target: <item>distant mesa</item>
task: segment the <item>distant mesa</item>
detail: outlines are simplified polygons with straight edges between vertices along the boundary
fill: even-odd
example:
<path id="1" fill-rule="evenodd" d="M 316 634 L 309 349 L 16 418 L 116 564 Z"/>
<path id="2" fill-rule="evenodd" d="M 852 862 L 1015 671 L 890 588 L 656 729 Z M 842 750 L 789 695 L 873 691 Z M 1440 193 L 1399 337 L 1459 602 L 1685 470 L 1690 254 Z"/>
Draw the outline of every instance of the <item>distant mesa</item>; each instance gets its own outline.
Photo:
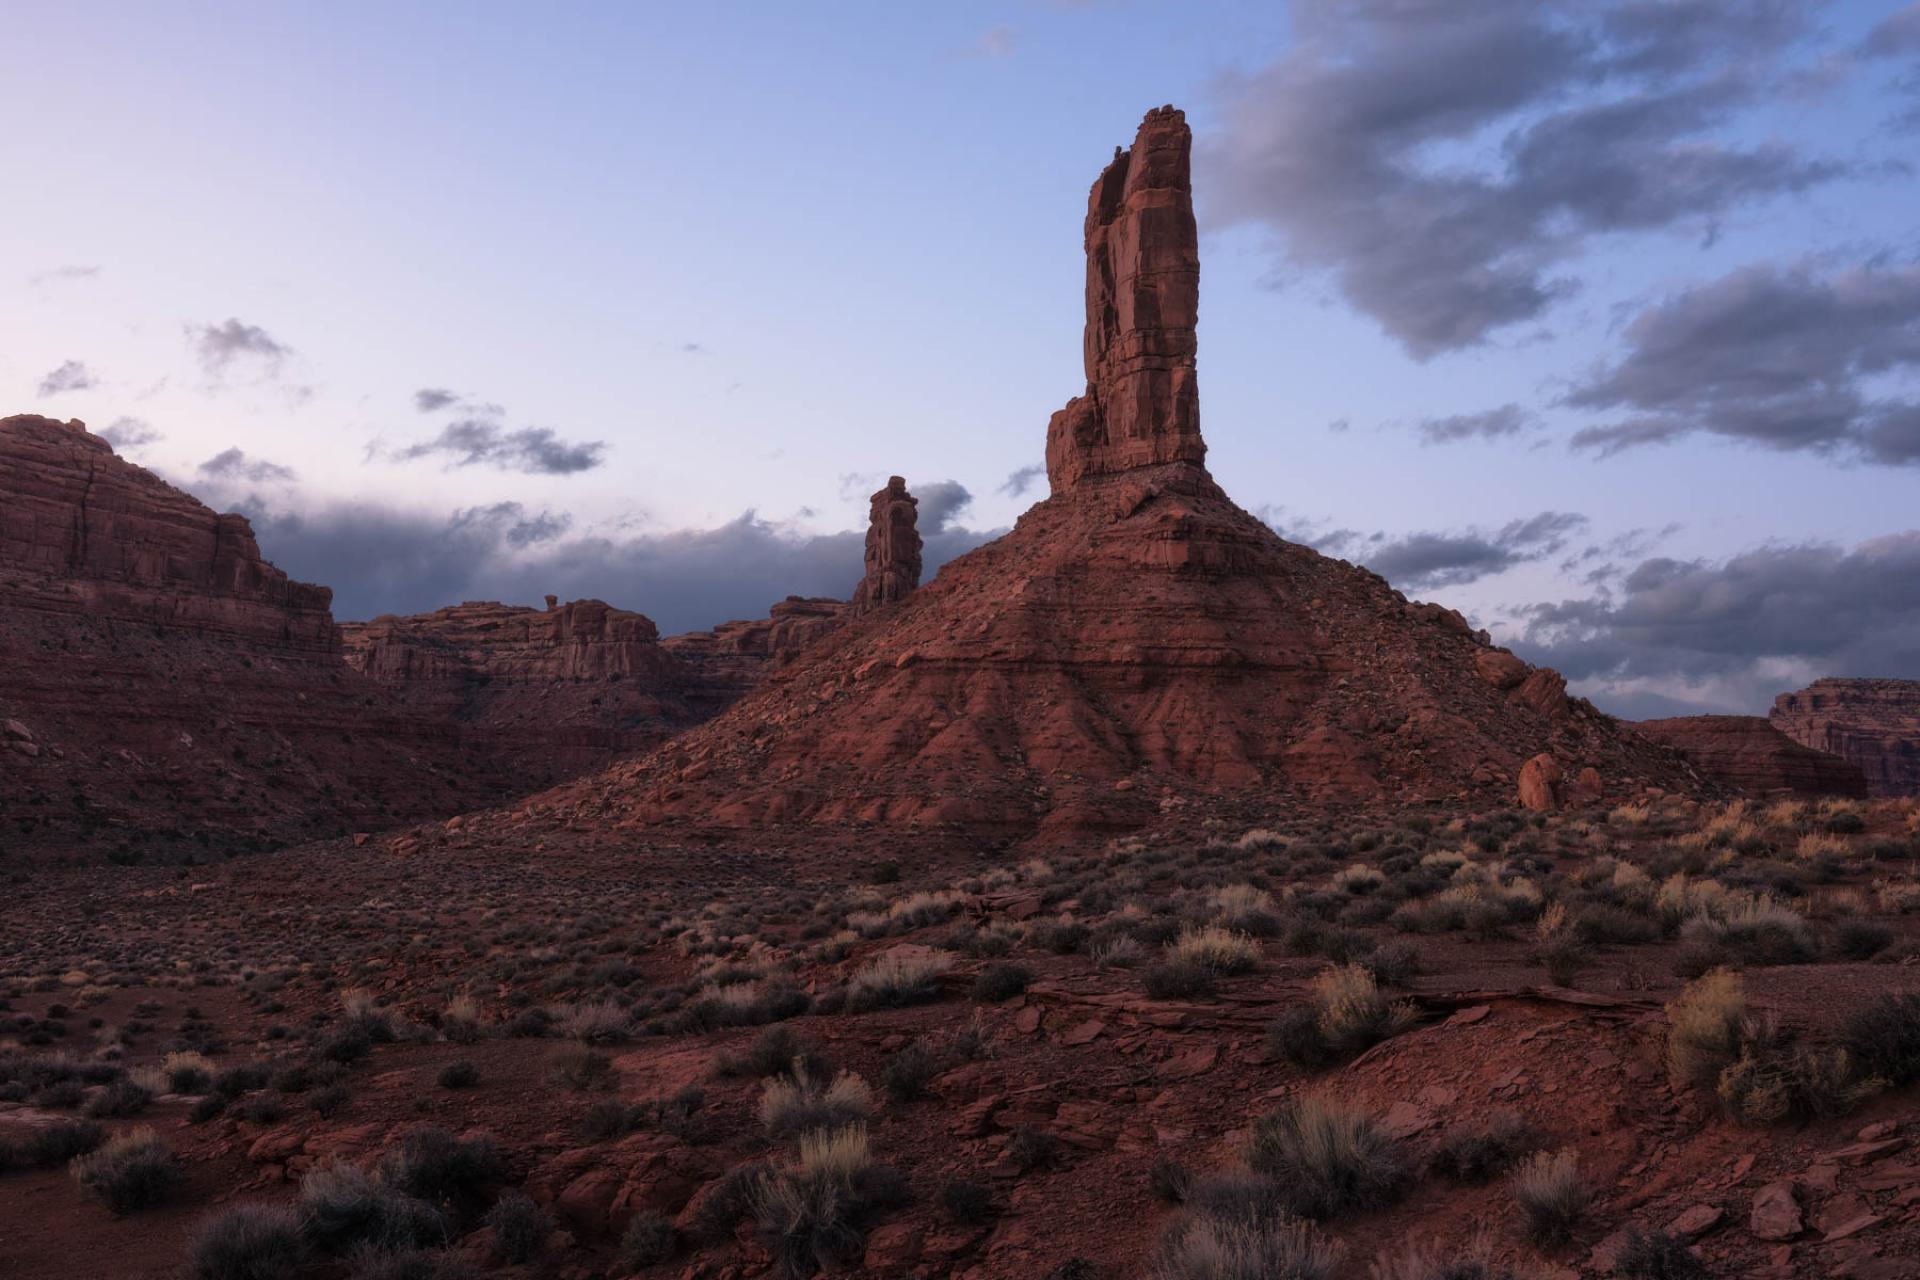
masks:
<path id="1" fill-rule="evenodd" d="M 1196 373 L 1199 270 L 1189 167 L 1191 134 L 1180 111 L 1161 107 L 1092 185 L 1086 221 L 1085 391 L 1052 418 L 1046 436 L 1051 496 L 1025 513 L 1009 534 L 947 564 L 932 581 L 881 608 L 862 608 L 797 654 L 733 709 L 643 757 L 550 794 L 545 814 L 591 813 L 600 828 L 916 825 L 1019 837 L 1127 830 L 1184 810 L 1197 815 L 1242 800 L 1514 804 L 1524 763 L 1545 753 L 1569 782 L 1544 793 L 1557 805 L 1706 787 L 1679 757 L 1567 694 L 1564 679 L 1494 647 L 1451 609 L 1409 602 L 1375 574 L 1285 541 L 1229 500 L 1205 470 Z M 871 571 L 904 564 L 910 498 L 892 484 L 875 497 L 864 599 L 895 592 Z"/>
<path id="2" fill-rule="evenodd" d="M 1829 678 L 1819 680 L 1800 691 L 1779 695 L 1767 718 L 1781 731 L 1803 745 L 1841 757 L 1860 768 L 1872 794 L 1880 796 L 1920 796 L 1920 681 L 1899 679 Z"/>
<path id="3" fill-rule="evenodd" d="M 1868 780 L 1856 764 L 1830 752 L 1811 748 L 1789 737 L 1763 716 L 1700 715 L 1643 721 L 1633 727 L 1676 750 L 1705 776 L 1739 794 L 1760 797 L 1809 797 L 1832 796 L 1865 798 L 1869 793 Z"/>

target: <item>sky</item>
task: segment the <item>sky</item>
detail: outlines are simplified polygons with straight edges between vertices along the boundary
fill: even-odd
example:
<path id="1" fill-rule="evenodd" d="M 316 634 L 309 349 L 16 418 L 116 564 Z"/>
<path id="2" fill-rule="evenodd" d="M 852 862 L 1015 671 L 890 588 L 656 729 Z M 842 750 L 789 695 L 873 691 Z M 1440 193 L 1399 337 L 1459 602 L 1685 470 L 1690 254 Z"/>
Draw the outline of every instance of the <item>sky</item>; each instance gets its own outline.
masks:
<path id="1" fill-rule="evenodd" d="M 867 496 L 897 472 L 919 493 L 929 569 L 1004 529 L 1047 489 L 1040 465 L 1047 416 L 1083 387 L 1081 224 L 1089 182 L 1150 106 L 1178 104 L 1192 122 L 1203 270 L 1199 370 L 1210 469 L 1232 496 L 1284 534 L 1378 571 L 1411 596 L 1447 603 L 1619 715 L 1752 710 L 1820 675 L 1920 676 L 1920 3 L 1771 0 L 1297 0 L 1293 4 L 1058 0 L 934 4 L 52 3 L 0 0 L 10 71 L 1 81 L 0 410 L 82 418 L 131 458 L 217 507 L 248 513 L 267 556 L 296 577 L 333 586 L 337 617 L 420 611 L 463 600 L 595 596 L 650 614 L 669 633 L 757 615 L 786 593 L 847 596 L 858 577 Z"/>

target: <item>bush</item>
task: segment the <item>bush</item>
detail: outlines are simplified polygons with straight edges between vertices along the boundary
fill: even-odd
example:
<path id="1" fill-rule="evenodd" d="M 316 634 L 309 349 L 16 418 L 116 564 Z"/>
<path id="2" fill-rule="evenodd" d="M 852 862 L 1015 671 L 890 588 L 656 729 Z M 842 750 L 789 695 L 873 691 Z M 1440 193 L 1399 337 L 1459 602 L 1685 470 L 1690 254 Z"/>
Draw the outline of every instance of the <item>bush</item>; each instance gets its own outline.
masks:
<path id="1" fill-rule="evenodd" d="M 1677 1085 L 1702 1085 L 1716 1082 L 1721 1071 L 1739 1056 L 1742 1024 L 1746 1008 L 1742 983 L 1737 975 L 1726 969 L 1716 969 L 1690 984 L 1666 1009 L 1670 1025 L 1666 1053 L 1668 1070 Z"/>
<path id="2" fill-rule="evenodd" d="M 298 1216 L 286 1207 L 249 1202 L 218 1211 L 203 1218 L 191 1237 L 188 1249 L 190 1271 L 197 1280 L 281 1280 L 304 1263 L 306 1252 Z"/>
<path id="3" fill-rule="evenodd" d="M 1878 1079 L 1857 1080 L 1848 1052 L 1840 1048 L 1823 1050 L 1783 1044 L 1769 1026 L 1746 1029 L 1740 1057 L 1721 1071 L 1715 1090 L 1726 1114 L 1738 1123 L 1756 1128 L 1785 1120 L 1831 1119 L 1845 1114 L 1884 1086 Z"/>
<path id="4" fill-rule="evenodd" d="M 1842 923 L 1836 930 L 1833 949 L 1840 958 L 1853 961 L 1868 961 L 1894 943 L 1896 937 L 1893 930 L 1881 924 L 1858 920 Z"/>
<path id="5" fill-rule="evenodd" d="M 179 1165 L 171 1149 L 148 1127 L 143 1126 L 115 1136 L 87 1154 L 74 1157 L 69 1167 L 76 1184 L 100 1198 L 114 1214 L 125 1214 L 149 1207 L 163 1200 L 179 1179 Z"/>
<path id="6" fill-rule="evenodd" d="M 1006 1154 L 1011 1165 L 1019 1174 L 1026 1174 L 1051 1162 L 1056 1155 L 1056 1143 L 1046 1132 L 1032 1125 L 1021 1125 L 1013 1131 L 1006 1146 Z"/>
<path id="7" fill-rule="evenodd" d="M 491 1140 L 483 1136 L 462 1140 L 437 1127 L 421 1127 L 404 1132 L 397 1148 L 389 1150 L 379 1163 L 382 1180 L 394 1189 L 434 1205 L 462 1219 L 474 1215 L 487 1203 L 491 1189 L 505 1176 L 505 1168 Z"/>
<path id="8" fill-rule="evenodd" d="M 980 1183 L 962 1179 L 949 1179 L 941 1186 L 938 1197 L 942 1209 L 955 1223 L 966 1226 L 977 1226 L 990 1221 L 996 1214 L 990 1189 Z"/>
<path id="9" fill-rule="evenodd" d="M 449 1089 L 461 1089 L 473 1087 L 479 1083 L 480 1075 L 477 1067 L 471 1061 L 461 1060 L 447 1065 L 441 1069 L 437 1078 L 440 1086 Z"/>
<path id="10" fill-rule="evenodd" d="M 19 1140 L 0 1139 L 0 1173 L 16 1168 L 44 1169 L 51 1168 L 98 1149 L 108 1139 L 105 1127 L 91 1120 L 61 1120 L 51 1125 L 32 1130 Z"/>
<path id="11" fill-rule="evenodd" d="M 839 1130 L 810 1132 L 801 1136 L 799 1160 L 794 1167 L 765 1175 L 755 1182 L 752 1199 L 760 1236 L 783 1276 L 796 1280 L 855 1257 L 864 1245 L 866 1224 L 875 1212 L 902 1202 L 905 1188 L 894 1172 L 872 1164 L 864 1128 L 853 1126 Z"/>
<path id="12" fill-rule="evenodd" d="M 1386 1206 L 1398 1200 L 1409 1182 L 1409 1172 L 1396 1144 L 1365 1114 L 1316 1097 L 1307 1097 L 1260 1119 L 1255 1125 L 1245 1153 L 1248 1166 L 1275 1183 L 1289 1210 L 1303 1217 L 1322 1221 L 1350 1212 Z"/>
<path id="13" fill-rule="evenodd" d="M 330 1118 L 339 1112 L 350 1098 L 350 1094 L 345 1086 L 336 1084 L 315 1090 L 308 1096 L 307 1105 L 318 1115 L 323 1118 Z"/>
<path id="14" fill-rule="evenodd" d="M 917 953 L 898 950 L 884 953 L 859 970 L 847 985 L 846 1008 L 850 1013 L 918 1004 L 936 999 L 939 993 L 939 979 L 952 965 L 952 958 L 944 953 Z"/>
<path id="15" fill-rule="evenodd" d="M 1212 970 L 1197 961 L 1167 960 L 1149 967 L 1143 975 L 1143 985 L 1147 994 L 1154 999 L 1178 999 L 1199 997 L 1211 994 L 1215 987 L 1215 976 Z"/>
<path id="16" fill-rule="evenodd" d="M 812 1055 L 812 1047 L 789 1027 L 777 1025 L 763 1029 L 740 1053 L 724 1052 L 716 1059 L 716 1072 L 722 1076 L 758 1079 L 790 1073 L 796 1060 Z"/>
<path id="17" fill-rule="evenodd" d="M 621 1265 L 630 1270 L 658 1264 L 670 1260 L 680 1248 L 679 1233 L 669 1219 L 652 1212 L 641 1212 L 632 1219 L 622 1237 L 619 1253 Z"/>
<path id="18" fill-rule="evenodd" d="M 1466 1253 L 1449 1256 L 1429 1252 L 1426 1246 L 1414 1245 L 1398 1253 L 1382 1257 L 1375 1261 L 1369 1272 L 1371 1280 L 1528 1280 L 1528 1274 L 1494 1262 L 1485 1247 L 1477 1246 Z"/>
<path id="19" fill-rule="evenodd" d="M 873 1109 L 870 1089 L 860 1077 L 844 1071 L 825 1084 L 802 1069 L 792 1079 L 778 1078 L 766 1081 L 758 1107 L 759 1115 L 770 1136 L 777 1138 L 808 1131 L 842 1127 L 866 1119 Z"/>
<path id="20" fill-rule="evenodd" d="M 1628 1227 L 1626 1238 L 1616 1254 L 1614 1274 L 1626 1280 L 1700 1280 L 1710 1273 L 1684 1240 L 1663 1230 L 1646 1231 L 1636 1226 Z"/>
<path id="21" fill-rule="evenodd" d="M 1159 1280 L 1330 1280 L 1335 1274 L 1338 1255 L 1332 1246 L 1320 1238 L 1308 1225 L 1280 1215 L 1241 1221 L 1194 1216 L 1183 1221 L 1168 1239 L 1154 1273 Z"/>
<path id="22" fill-rule="evenodd" d="M 1313 1005 L 1291 1008 L 1269 1025 L 1267 1033 L 1269 1049 L 1286 1060 L 1308 1069 L 1321 1069 L 1355 1056 L 1367 1048 L 1406 1029 L 1417 1017 L 1410 1002 L 1389 1000 L 1380 990 L 1373 975 L 1361 965 L 1349 965 L 1327 970 L 1313 982 Z"/>
<path id="23" fill-rule="evenodd" d="M 118 1118 L 136 1115 L 144 1111 L 154 1097 L 149 1090 L 130 1080 L 121 1080 L 111 1085 L 87 1105 L 86 1114 L 94 1118 Z"/>
<path id="24" fill-rule="evenodd" d="M 1484 1127 L 1460 1130 L 1446 1134 L 1430 1157 L 1429 1168 L 1435 1174 L 1450 1181 L 1472 1185 L 1484 1184 L 1507 1172 L 1532 1143 L 1525 1121 L 1515 1112 L 1501 1112 Z"/>
<path id="25" fill-rule="evenodd" d="M 1842 1040 L 1857 1070 L 1869 1076 L 1882 1078 L 1895 1087 L 1903 1087 L 1920 1079 L 1920 993 L 1882 994 L 1848 1019 L 1844 1027 Z"/>
<path id="26" fill-rule="evenodd" d="M 1167 1204 L 1181 1204 L 1187 1200 L 1192 1182 L 1192 1175 L 1188 1169 L 1173 1159 L 1164 1155 L 1156 1158 L 1149 1172 L 1149 1189 L 1156 1198 Z"/>
<path id="27" fill-rule="evenodd" d="M 311 1245 L 325 1254 L 339 1255 L 361 1246 L 392 1250 L 444 1244 L 450 1239 L 448 1224 L 440 1211 L 434 1206 L 384 1184 L 356 1166 L 335 1162 L 312 1170 L 302 1179 L 297 1204 L 304 1236 Z"/>
<path id="28" fill-rule="evenodd" d="M 600 1046 L 624 1044 L 630 1037 L 628 1014 L 619 1004 L 609 1001 L 569 1005 L 559 1015 L 558 1028 L 562 1034 L 585 1044 Z"/>
<path id="29" fill-rule="evenodd" d="M 1592 1202 L 1593 1193 L 1580 1176 L 1576 1156 L 1570 1150 L 1557 1153 L 1538 1152 L 1523 1161 L 1511 1179 L 1515 1201 L 1522 1213 L 1526 1234 L 1534 1243 L 1543 1247 L 1556 1246 L 1566 1242 Z"/>
<path id="30" fill-rule="evenodd" d="M 927 1084 L 946 1067 L 945 1056 L 922 1038 L 908 1044 L 893 1055 L 884 1066 L 881 1078 L 883 1086 L 890 1097 L 899 1102 L 909 1102 L 923 1096 Z"/>
<path id="31" fill-rule="evenodd" d="M 582 1046 L 571 1046 L 557 1051 L 549 1058 L 549 1069 L 555 1080 L 578 1092 L 600 1091 L 612 1087 L 614 1080 L 613 1061 L 606 1055 Z"/>
<path id="32" fill-rule="evenodd" d="M 724 1242 L 732 1236 L 738 1223 L 753 1210 L 758 1187 L 767 1178 L 775 1175 L 763 1165 L 739 1165 L 730 1169 L 712 1185 L 711 1193 L 700 1196 L 693 1206 L 692 1234 L 699 1242 L 710 1245 Z"/>
<path id="33" fill-rule="evenodd" d="M 972 995 L 975 1000 L 986 1002 L 1001 1002 L 1022 994 L 1028 989 L 1033 977 L 1031 970 L 1021 964 L 1004 962 L 986 965 L 976 977 L 972 987 Z"/>
<path id="34" fill-rule="evenodd" d="M 494 1260 L 513 1265 L 521 1265 L 534 1261 L 543 1253 L 553 1224 L 549 1216 L 528 1197 L 518 1192 L 501 1197 L 489 1210 L 484 1221 L 492 1233 L 491 1253 Z"/>
<path id="35" fill-rule="evenodd" d="M 1167 947 L 1167 961 L 1173 964 L 1196 964 L 1216 976 L 1232 976 L 1253 971 L 1260 958 L 1259 947 L 1250 936 L 1218 926 L 1207 926 L 1202 928 L 1185 930 Z"/>

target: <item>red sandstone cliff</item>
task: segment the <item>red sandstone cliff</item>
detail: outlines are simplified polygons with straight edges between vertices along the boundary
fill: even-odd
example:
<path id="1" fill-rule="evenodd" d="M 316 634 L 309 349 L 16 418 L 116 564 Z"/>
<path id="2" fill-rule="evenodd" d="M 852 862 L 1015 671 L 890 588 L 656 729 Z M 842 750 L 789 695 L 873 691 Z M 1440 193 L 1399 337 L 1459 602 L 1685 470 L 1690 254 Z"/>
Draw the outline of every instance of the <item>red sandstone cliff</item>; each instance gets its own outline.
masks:
<path id="1" fill-rule="evenodd" d="M 295 582 L 262 558 L 245 517 L 219 514 L 124 459 L 79 423 L 19 415 L 0 420 L 0 716 L 18 728 L 0 754 L 0 849 L 106 850 L 125 857 L 171 856 L 205 847 L 258 846 L 365 826 L 394 824 L 487 802 L 497 794 L 458 753 L 450 733 L 397 711 L 345 666 L 325 587 Z"/>
<path id="2" fill-rule="evenodd" d="M 1801 691 L 1779 695 L 1768 719 L 1785 734 L 1806 746 L 1842 757 L 1863 771 L 1873 795 L 1920 795 L 1920 680 L 1829 678 L 1816 681 Z"/>
<path id="3" fill-rule="evenodd" d="M 1797 743 L 1760 716 L 1702 715 L 1642 721 L 1632 726 L 1640 732 L 1679 751 L 1699 772 L 1738 793 L 1756 796 L 1867 796 L 1867 779 L 1856 765 L 1835 755 Z"/>

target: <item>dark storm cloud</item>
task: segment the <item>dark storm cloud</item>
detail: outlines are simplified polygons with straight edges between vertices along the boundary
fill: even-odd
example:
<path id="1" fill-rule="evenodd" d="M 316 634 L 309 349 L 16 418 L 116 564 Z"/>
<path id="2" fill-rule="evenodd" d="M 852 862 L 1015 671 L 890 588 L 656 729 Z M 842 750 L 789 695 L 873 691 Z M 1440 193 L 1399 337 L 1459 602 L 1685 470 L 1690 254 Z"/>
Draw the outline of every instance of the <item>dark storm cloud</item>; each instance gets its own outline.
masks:
<path id="1" fill-rule="evenodd" d="M 972 504 L 972 494 L 957 481 L 946 480 L 927 484 L 919 488 L 915 494 L 918 500 L 916 527 L 923 538 L 948 531 L 957 517 Z"/>
<path id="2" fill-rule="evenodd" d="M 1813 452 L 1888 466 L 1920 464 L 1920 403 L 1874 388 L 1874 381 L 1909 376 L 1920 367 L 1920 266 L 1878 265 L 1823 272 L 1807 267 L 1750 266 L 1646 308 L 1627 325 L 1623 357 L 1575 386 L 1562 402 L 1574 408 L 1617 414 L 1612 420 L 1584 427 L 1571 438 L 1575 447 L 1607 454 L 1703 432 L 1775 450 Z"/>
<path id="3" fill-rule="evenodd" d="M 44 376 L 38 384 L 38 393 L 42 398 L 66 392 L 92 389 L 100 385 L 97 378 L 83 362 L 68 360 Z"/>
<path id="4" fill-rule="evenodd" d="M 1510 522 L 1495 530 L 1423 531 L 1399 535 L 1343 529 L 1324 530 L 1304 521 L 1287 519 L 1284 513 L 1269 509 L 1259 514 L 1284 537 L 1311 546 L 1325 554 L 1352 560 L 1374 571 L 1405 592 L 1464 585 L 1526 563 L 1546 559 L 1565 551 L 1570 538 L 1589 524 L 1585 515 L 1548 511 Z"/>
<path id="5" fill-rule="evenodd" d="M 1046 470 L 1044 465 L 1034 464 L 1019 468 L 1009 474 L 996 491 L 1011 497 L 1022 497 L 1036 481 L 1046 478 Z"/>
<path id="6" fill-rule="evenodd" d="M 1532 416 L 1517 404 L 1509 403 L 1491 410 L 1475 413 L 1424 419 L 1416 428 L 1425 444 L 1445 444 L 1477 439 L 1496 439 L 1518 435 L 1532 425 Z"/>
<path id="7" fill-rule="evenodd" d="M 1861 543 L 1850 549 L 1824 544 L 1765 546 L 1719 561 L 1655 558 L 1642 561 L 1623 578 L 1616 593 L 1532 606 L 1520 612 L 1526 623 L 1517 649 L 1533 660 L 1549 663 L 1574 680 L 1714 685 L 1723 689 L 1746 690 L 1749 708 L 1787 687 L 1778 672 L 1912 678 L 1920 675 L 1920 530 L 1909 530 Z"/>
<path id="8" fill-rule="evenodd" d="M 483 465 L 529 474 L 569 475 L 602 466 L 607 445 L 602 441 L 573 442 L 562 440 L 552 428 L 532 427 L 508 430 L 489 418 L 467 418 L 448 424 L 432 439 L 406 447 L 391 455 L 397 460 L 408 461 L 434 456 L 444 457 L 449 468 Z"/>
<path id="9" fill-rule="evenodd" d="M 310 512 L 282 513 L 255 494 L 227 502 L 251 516 L 265 555 L 296 578 L 334 587 L 336 617 L 358 620 L 382 613 L 414 613 L 473 598 L 534 605 L 548 592 L 568 599 L 592 596 L 651 616 L 666 634 L 704 628 L 728 619 L 765 617 L 770 605 L 790 594 L 848 597 L 863 573 L 864 530 L 801 536 L 750 511 L 719 527 L 621 536 L 571 536 L 567 517 L 507 502 L 436 517 L 367 503 L 337 505 Z M 998 535 L 996 531 L 969 530 L 949 524 L 925 536 L 926 578 L 946 561 Z"/>
<path id="10" fill-rule="evenodd" d="M 295 478 L 295 473 L 291 468 L 263 459 L 251 458 L 239 447 L 230 447 L 199 465 L 198 472 L 201 476 L 220 481 L 242 481 L 255 483 L 286 482 Z"/>
<path id="11" fill-rule="evenodd" d="M 1292 268 L 1326 272 L 1349 304 L 1370 315 L 1418 359 L 1478 343 L 1503 328 L 1536 319 L 1578 285 L 1565 272 L 1593 236 L 1693 225 L 1703 229 L 1742 204 L 1830 180 L 1843 169 L 1779 143 L 1734 142 L 1729 130 L 1785 76 L 1813 6 L 1784 0 L 1625 0 L 1559 7 L 1532 0 L 1302 0 L 1294 5 L 1296 40 L 1277 63 L 1225 86 L 1219 133 L 1201 140 L 1209 221 L 1269 228 Z"/>
<path id="12" fill-rule="evenodd" d="M 422 413 L 436 412 L 458 403 L 462 398 L 459 394 L 444 388 L 421 388 L 414 393 L 413 399 L 416 410 Z"/>
<path id="13" fill-rule="evenodd" d="M 292 349 L 274 338 L 261 327 L 230 318 L 222 324 L 192 325 L 187 327 L 188 339 L 206 372 L 218 378 L 237 362 L 253 363 L 265 377 L 276 375 L 283 360 L 292 353 Z"/>
<path id="14" fill-rule="evenodd" d="M 123 453 L 156 442 L 164 438 L 163 434 L 142 419 L 122 416 L 96 434 Z"/>

